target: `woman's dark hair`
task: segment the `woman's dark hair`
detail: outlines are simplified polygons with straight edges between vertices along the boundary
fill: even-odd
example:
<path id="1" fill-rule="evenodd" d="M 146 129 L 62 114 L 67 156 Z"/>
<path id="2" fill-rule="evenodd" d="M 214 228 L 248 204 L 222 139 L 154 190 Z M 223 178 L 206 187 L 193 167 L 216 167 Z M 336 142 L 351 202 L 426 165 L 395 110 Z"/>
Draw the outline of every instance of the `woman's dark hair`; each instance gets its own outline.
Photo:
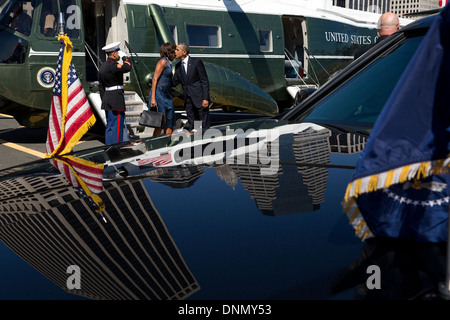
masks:
<path id="1" fill-rule="evenodd" d="M 163 58 L 167 58 L 172 61 L 175 57 L 175 53 L 176 45 L 172 43 L 168 42 L 161 45 L 160 50 L 160 57 Z"/>

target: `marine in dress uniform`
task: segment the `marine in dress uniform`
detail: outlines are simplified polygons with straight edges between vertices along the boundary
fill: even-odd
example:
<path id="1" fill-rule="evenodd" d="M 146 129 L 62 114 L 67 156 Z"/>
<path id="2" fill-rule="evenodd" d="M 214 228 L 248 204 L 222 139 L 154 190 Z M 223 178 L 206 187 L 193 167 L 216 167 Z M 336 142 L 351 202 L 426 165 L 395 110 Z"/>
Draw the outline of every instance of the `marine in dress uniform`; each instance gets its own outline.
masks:
<path id="1" fill-rule="evenodd" d="M 120 42 L 115 42 L 102 48 L 108 55 L 107 61 L 100 66 L 99 73 L 99 86 L 102 103 L 101 108 L 105 110 L 106 118 L 105 145 L 113 144 L 121 142 L 124 140 L 124 132 L 125 111 L 126 109 L 125 104 L 123 84 L 123 74 L 131 71 L 131 64 L 129 60 L 129 57 L 123 56 L 123 64 L 119 64 L 120 57 L 119 53 L 120 47 Z"/>

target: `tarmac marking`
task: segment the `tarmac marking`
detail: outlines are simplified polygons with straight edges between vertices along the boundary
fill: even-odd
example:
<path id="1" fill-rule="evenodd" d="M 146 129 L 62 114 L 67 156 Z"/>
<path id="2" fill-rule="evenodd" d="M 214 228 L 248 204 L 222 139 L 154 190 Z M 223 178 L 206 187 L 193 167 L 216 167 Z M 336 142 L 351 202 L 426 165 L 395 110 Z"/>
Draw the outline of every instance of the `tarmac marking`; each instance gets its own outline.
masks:
<path id="1" fill-rule="evenodd" d="M 4 146 L 23 152 L 30 154 L 39 158 L 45 158 L 45 153 L 40 152 L 14 143 L 8 142 L 2 139 L 0 139 L 0 143 Z M 3 130 L 0 132 L 3 133 L 13 131 L 23 127 L 24 126 L 19 126 L 19 127 Z M 9 117 L 13 118 L 14 117 L 8 115 L 2 114 L 0 112 L 0 116 Z"/>
<path id="2" fill-rule="evenodd" d="M 26 153 L 41 159 L 45 158 L 46 154 L 17 144 L 16 143 L 12 143 L 2 139 L 0 139 L 0 144 L 7 147 Z M 92 139 L 95 139 L 97 135 L 89 133 L 85 135 L 84 139 L 77 142 L 77 145 L 81 144 Z M 24 128 L 24 126 L 17 126 L 19 127 L 2 130 L 0 130 L 0 133 L 4 133 L 13 131 L 19 129 Z M 0 117 L 13 118 L 12 116 L 0 113 Z"/>
<path id="3" fill-rule="evenodd" d="M 45 158 L 45 153 L 40 152 L 14 143 L 8 142 L 4 140 L 0 139 L 0 143 L 5 146 L 25 153 L 30 154 L 39 158 Z"/>

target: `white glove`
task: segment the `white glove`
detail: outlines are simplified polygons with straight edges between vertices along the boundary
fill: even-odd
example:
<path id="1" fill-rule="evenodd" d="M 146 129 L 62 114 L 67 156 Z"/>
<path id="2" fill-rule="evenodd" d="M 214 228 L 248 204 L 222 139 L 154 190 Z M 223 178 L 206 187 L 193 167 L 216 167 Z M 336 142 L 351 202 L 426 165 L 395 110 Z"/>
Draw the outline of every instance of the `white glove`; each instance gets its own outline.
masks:
<path id="1" fill-rule="evenodd" d="M 122 58 L 128 55 L 126 54 L 122 51 L 120 50 L 118 53 L 120 58 Z"/>

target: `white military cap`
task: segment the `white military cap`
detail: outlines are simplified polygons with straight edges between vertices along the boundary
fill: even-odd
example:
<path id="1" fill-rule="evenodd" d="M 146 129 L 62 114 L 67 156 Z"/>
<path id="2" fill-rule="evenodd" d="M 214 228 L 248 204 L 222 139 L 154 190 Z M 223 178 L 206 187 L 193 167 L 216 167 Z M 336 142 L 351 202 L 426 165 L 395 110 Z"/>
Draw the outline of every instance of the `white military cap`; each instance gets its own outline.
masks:
<path id="1" fill-rule="evenodd" d="M 103 47 L 102 50 L 103 50 L 107 53 L 115 51 L 119 51 L 120 49 L 120 42 L 116 42 L 109 44 Z"/>

